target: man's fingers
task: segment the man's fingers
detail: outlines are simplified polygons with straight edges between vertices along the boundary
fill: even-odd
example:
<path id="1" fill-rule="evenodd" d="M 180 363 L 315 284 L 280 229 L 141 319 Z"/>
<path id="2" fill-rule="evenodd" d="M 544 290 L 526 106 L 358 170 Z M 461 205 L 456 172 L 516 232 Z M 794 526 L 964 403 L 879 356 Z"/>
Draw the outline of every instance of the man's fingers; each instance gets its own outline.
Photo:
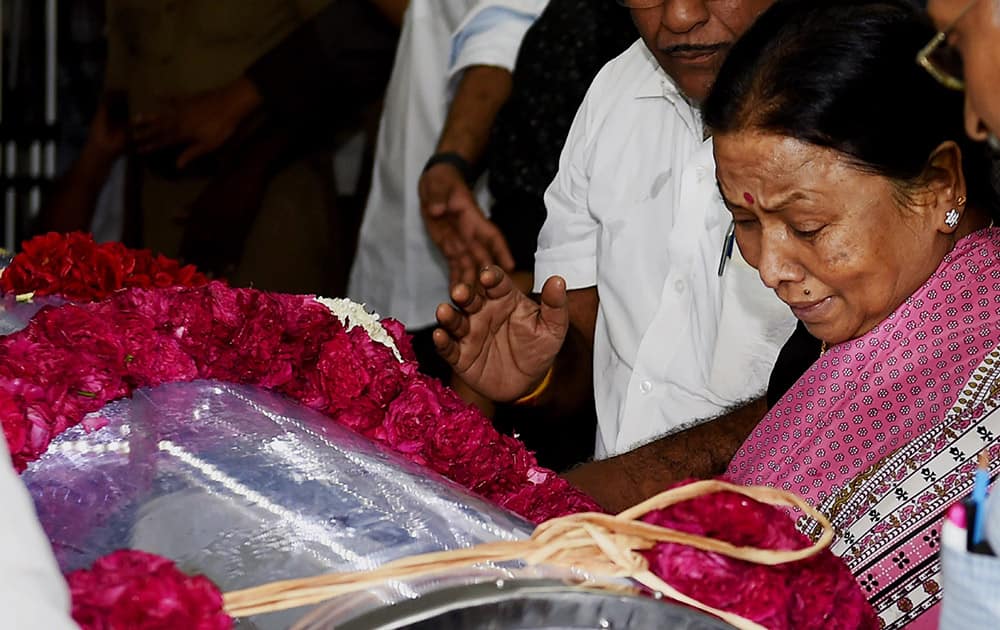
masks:
<path id="1" fill-rule="evenodd" d="M 449 286 L 454 286 L 459 283 L 474 285 L 476 282 L 476 272 L 479 267 L 475 265 L 471 258 L 467 256 L 448 258 L 450 278 Z"/>
<path id="2" fill-rule="evenodd" d="M 505 297 L 517 291 L 518 291 L 510 276 L 499 267 L 495 265 L 491 265 L 482 269 L 479 275 L 479 283 L 486 298 L 493 300 Z"/>
<path id="3" fill-rule="evenodd" d="M 471 263 L 471 260 L 470 263 L 459 267 L 460 281 L 472 285 L 476 284 L 477 278 L 477 271 L 479 267 Z"/>
<path id="4" fill-rule="evenodd" d="M 457 259 L 462 256 L 467 254 L 466 249 L 466 243 L 450 223 L 439 219 L 430 219 L 425 222 L 425 227 L 431 239 L 445 257 L 449 259 Z"/>
<path id="5" fill-rule="evenodd" d="M 470 212 L 482 215 L 482 211 L 479 207 L 472 192 L 461 180 L 448 190 L 447 203 L 447 211 L 456 214 L 466 212 Z"/>
<path id="6" fill-rule="evenodd" d="M 462 282 L 452 287 L 451 295 L 455 306 L 461 309 L 463 315 L 474 315 L 482 309 L 486 302 L 484 291 L 482 287 L 475 283 L 468 283 Z"/>
<path id="7" fill-rule="evenodd" d="M 462 310 L 460 314 L 475 314 L 480 310 L 485 302 L 482 288 L 477 285 L 463 282 L 455 285 L 451 288 L 450 295 L 455 307 Z"/>
<path id="8" fill-rule="evenodd" d="M 486 247 L 476 239 L 471 239 L 466 242 L 469 255 L 474 261 L 476 268 L 482 268 L 491 265 L 495 262 Z"/>
<path id="9" fill-rule="evenodd" d="M 449 228 L 439 230 L 436 242 L 439 248 L 445 256 L 450 259 L 458 259 L 467 254 L 465 241 L 460 238 L 454 231 Z"/>
<path id="10" fill-rule="evenodd" d="M 514 270 L 515 262 L 506 240 L 499 228 L 492 221 L 486 220 L 481 228 L 478 239 L 490 253 L 493 262 L 498 265 L 506 271 L 510 272 Z"/>
<path id="11" fill-rule="evenodd" d="M 438 200 L 437 196 L 432 194 L 428 196 L 428 200 L 424 206 L 426 214 L 433 219 L 438 219 L 445 215 L 447 209 L 447 205 L 444 201 Z"/>
<path id="12" fill-rule="evenodd" d="M 453 287 L 460 283 L 467 282 L 462 276 L 463 274 L 463 270 L 449 260 L 448 269 L 449 267 L 449 287 Z"/>
<path id="13" fill-rule="evenodd" d="M 540 299 L 541 307 L 540 318 L 551 331 L 564 334 L 569 325 L 569 319 L 568 298 L 565 280 L 559 276 L 552 276 L 546 280 L 542 288 Z"/>
<path id="14" fill-rule="evenodd" d="M 460 327 L 460 323 L 464 316 L 462 312 L 452 304 L 443 303 L 438 305 L 435 315 L 440 327 L 451 336 L 455 336 Z"/>
<path id="15" fill-rule="evenodd" d="M 432 339 L 436 349 L 440 356 L 447 362 L 454 367 L 460 359 L 460 351 L 458 343 L 442 328 L 436 328 L 432 334 Z"/>

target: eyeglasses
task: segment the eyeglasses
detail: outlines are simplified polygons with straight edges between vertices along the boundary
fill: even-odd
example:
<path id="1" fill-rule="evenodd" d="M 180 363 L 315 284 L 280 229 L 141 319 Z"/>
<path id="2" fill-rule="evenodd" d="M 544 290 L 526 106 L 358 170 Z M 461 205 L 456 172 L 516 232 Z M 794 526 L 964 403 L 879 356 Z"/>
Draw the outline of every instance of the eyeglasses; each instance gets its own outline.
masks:
<path id="1" fill-rule="evenodd" d="M 949 36 L 957 24 L 976 4 L 979 0 L 970 0 L 953 21 L 944 29 L 938 32 L 926 46 L 917 53 L 916 60 L 933 78 L 946 87 L 954 90 L 961 91 L 965 89 L 962 60 L 960 52 L 948 42 Z"/>

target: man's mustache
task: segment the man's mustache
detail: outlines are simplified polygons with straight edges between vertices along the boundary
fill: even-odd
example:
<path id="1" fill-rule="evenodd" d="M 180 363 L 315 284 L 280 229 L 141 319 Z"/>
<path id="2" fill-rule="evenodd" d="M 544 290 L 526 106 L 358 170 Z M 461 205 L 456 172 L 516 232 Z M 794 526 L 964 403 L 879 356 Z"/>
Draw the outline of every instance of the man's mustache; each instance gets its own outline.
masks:
<path id="1" fill-rule="evenodd" d="M 660 49 L 664 54 L 687 53 L 711 53 L 723 49 L 726 45 L 722 43 L 717 43 L 713 44 L 679 44 L 665 47 Z"/>

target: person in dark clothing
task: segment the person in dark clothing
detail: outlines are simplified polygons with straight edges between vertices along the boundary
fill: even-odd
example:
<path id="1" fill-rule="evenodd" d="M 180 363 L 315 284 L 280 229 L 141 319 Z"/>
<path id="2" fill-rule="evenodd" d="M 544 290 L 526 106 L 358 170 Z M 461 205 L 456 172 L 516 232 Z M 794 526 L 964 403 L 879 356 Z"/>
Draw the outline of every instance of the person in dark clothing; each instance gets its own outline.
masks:
<path id="1" fill-rule="evenodd" d="M 329 3 L 253 61 L 236 80 L 207 91 L 173 99 L 168 106 L 144 113 L 132 124 L 132 134 L 136 150 L 149 163 L 174 176 L 205 170 L 212 177 L 189 205 L 176 253 L 207 271 L 230 277 L 232 283 L 276 290 L 343 294 L 346 284 L 352 226 L 333 205 L 330 153 L 358 124 L 364 112 L 379 101 L 389 78 L 398 34 L 398 23 L 407 0 L 339 0 Z M 261 212 L 270 201 L 293 211 L 307 204 L 308 195 L 324 197 L 329 205 L 324 217 L 315 217 L 308 230 L 293 230 L 287 213 Z M 269 192 L 271 184 L 291 164 L 306 161 L 317 175 L 312 182 L 284 181 L 285 198 L 276 201 Z M 295 259 L 298 250 L 299 268 L 274 264 L 274 258 Z M 306 249 L 324 261 L 306 259 Z"/>
<path id="2" fill-rule="evenodd" d="M 494 199 L 490 215 L 507 240 L 518 271 L 532 272 L 538 232 L 545 218 L 544 193 L 557 172 L 559 158 L 569 129 L 586 92 L 600 68 L 627 48 L 638 36 L 629 13 L 614 3 L 597 0 L 553 0 L 525 36 L 513 75 L 513 88 L 509 99 L 497 117 L 487 158 L 490 191 Z"/>

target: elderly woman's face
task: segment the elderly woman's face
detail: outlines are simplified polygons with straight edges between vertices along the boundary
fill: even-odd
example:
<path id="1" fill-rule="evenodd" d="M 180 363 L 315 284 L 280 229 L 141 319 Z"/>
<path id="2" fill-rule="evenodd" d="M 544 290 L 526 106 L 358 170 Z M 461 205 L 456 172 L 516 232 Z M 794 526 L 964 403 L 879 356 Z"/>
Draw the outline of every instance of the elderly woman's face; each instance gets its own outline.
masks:
<path id="1" fill-rule="evenodd" d="M 757 269 L 763 282 L 788 304 L 813 335 L 831 344 L 863 335 L 890 314 L 933 273 L 947 249 L 940 248 L 942 217 L 905 204 L 890 179 L 862 172 L 835 151 L 781 136 L 751 132 L 738 132 L 714 137 L 719 186 L 736 223 L 736 240 L 746 261 Z"/>

